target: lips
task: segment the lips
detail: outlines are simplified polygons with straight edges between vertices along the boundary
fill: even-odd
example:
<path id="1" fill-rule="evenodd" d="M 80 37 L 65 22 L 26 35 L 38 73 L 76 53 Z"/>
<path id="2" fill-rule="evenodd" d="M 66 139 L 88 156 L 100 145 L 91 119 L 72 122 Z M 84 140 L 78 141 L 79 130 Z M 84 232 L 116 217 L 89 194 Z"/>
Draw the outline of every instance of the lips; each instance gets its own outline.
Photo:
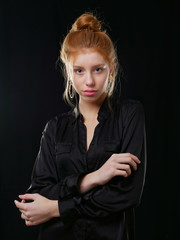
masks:
<path id="1" fill-rule="evenodd" d="M 96 94 L 98 92 L 95 90 L 85 90 L 83 91 L 84 95 L 88 96 L 92 96 Z"/>

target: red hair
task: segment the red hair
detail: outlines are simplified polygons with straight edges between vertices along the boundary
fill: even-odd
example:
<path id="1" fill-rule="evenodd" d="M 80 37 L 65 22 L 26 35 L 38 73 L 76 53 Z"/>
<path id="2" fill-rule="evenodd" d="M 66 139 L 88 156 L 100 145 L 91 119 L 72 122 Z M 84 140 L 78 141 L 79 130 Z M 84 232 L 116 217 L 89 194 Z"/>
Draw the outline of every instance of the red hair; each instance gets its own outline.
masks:
<path id="1" fill-rule="evenodd" d="M 109 88 L 108 95 L 110 96 L 113 92 L 116 75 L 117 75 L 118 63 L 116 52 L 113 44 L 110 38 L 105 31 L 101 31 L 101 23 L 93 14 L 89 13 L 83 13 L 74 23 L 71 29 L 65 38 L 61 47 L 60 55 L 61 61 L 65 64 L 66 68 L 67 81 L 66 88 L 64 95 L 65 99 L 69 102 L 68 96 L 69 82 L 69 75 L 67 67 L 70 61 L 71 56 L 75 53 L 84 49 L 94 49 L 102 54 L 105 59 L 109 64 L 113 64 L 114 70 L 111 76 L 111 85 Z"/>

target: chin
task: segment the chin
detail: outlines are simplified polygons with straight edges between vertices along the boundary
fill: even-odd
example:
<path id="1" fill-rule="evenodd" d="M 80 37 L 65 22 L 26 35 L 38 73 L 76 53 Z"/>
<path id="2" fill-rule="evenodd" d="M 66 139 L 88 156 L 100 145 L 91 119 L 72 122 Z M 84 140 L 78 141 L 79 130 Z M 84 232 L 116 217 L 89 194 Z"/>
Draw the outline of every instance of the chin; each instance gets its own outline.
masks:
<path id="1" fill-rule="evenodd" d="M 108 94 L 103 94 L 99 96 L 90 96 L 92 97 L 88 96 L 83 97 L 85 96 L 83 96 L 82 100 L 83 98 L 83 101 L 91 103 L 94 103 L 92 102 L 97 103 L 103 101 L 104 101 L 104 100 L 107 95 Z"/>

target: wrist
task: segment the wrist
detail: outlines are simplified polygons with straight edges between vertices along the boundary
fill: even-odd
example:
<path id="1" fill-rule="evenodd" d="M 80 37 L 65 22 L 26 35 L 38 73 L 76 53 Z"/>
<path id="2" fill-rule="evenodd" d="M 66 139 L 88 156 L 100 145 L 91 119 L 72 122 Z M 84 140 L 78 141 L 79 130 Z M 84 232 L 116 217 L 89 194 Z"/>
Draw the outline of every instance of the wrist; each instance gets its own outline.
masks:
<path id="1" fill-rule="evenodd" d="M 87 175 L 89 175 L 89 180 L 90 184 L 92 187 L 92 188 L 96 187 L 100 185 L 99 183 L 98 170 L 95 171 L 91 173 Z"/>
<path id="2" fill-rule="evenodd" d="M 79 181 L 79 185 L 78 188 L 80 193 L 84 193 L 94 188 L 99 185 L 98 178 L 98 172 L 96 171 L 93 172 L 86 175 Z"/>
<path id="3" fill-rule="evenodd" d="M 52 218 L 60 217 L 59 209 L 58 204 L 58 200 L 49 200 L 51 201 L 50 204 L 50 213 Z"/>

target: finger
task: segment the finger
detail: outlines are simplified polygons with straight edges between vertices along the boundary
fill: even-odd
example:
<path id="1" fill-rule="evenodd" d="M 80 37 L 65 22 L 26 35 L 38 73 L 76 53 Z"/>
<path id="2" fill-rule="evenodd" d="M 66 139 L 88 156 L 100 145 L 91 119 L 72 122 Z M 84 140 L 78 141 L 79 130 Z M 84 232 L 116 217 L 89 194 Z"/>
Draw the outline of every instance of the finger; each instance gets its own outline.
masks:
<path id="1" fill-rule="evenodd" d="M 25 210 L 26 208 L 26 203 L 18 202 L 20 201 L 15 200 L 14 202 L 17 208 L 19 208 L 21 210 Z"/>
<path id="2" fill-rule="evenodd" d="M 118 167 L 119 170 L 122 170 L 126 172 L 127 174 L 128 177 L 131 173 L 131 169 L 129 165 L 127 164 L 119 164 Z"/>
<path id="3" fill-rule="evenodd" d="M 22 195 L 19 195 L 19 198 L 23 200 L 35 200 L 35 199 L 37 196 L 37 194 L 26 194 Z"/>
<path id="4" fill-rule="evenodd" d="M 128 157 L 132 158 L 135 162 L 139 164 L 140 162 L 140 161 L 137 156 L 134 155 L 130 153 L 121 153 L 117 155 L 121 155 L 123 157 Z"/>
<path id="5" fill-rule="evenodd" d="M 33 224 L 31 221 L 27 220 L 25 220 L 26 227 L 27 226 L 32 226 Z"/>
<path id="6" fill-rule="evenodd" d="M 137 166 L 136 162 L 133 161 L 135 160 L 130 159 L 132 158 L 127 157 L 123 159 L 121 158 L 117 159 L 117 162 L 120 164 L 124 164 L 129 165 L 135 170 L 137 170 Z"/>
<path id="7" fill-rule="evenodd" d="M 27 211 L 26 211 L 19 209 L 20 212 L 26 215 Z"/>
<path id="8" fill-rule="evenodd" d="M 128 175 L 126 171 L 122 170 L 117 170 L 116 172 L 116 176 L 121 176 L 125 178 L 129 176 Z"/>
<path id="9" fill-rule="evenodd" d="M 25 213 L 22 213 L 21 216 L 21 218 L 27 221 L 30 221 L 30 218 L 27 217 Z"/>
<path id="10" fill-rule="evenodd" d="M 133 169 L 134 170 L 136 171 L 137 169 L 137 164 L 134 160 L 130 158 L 128 162 L 128 163 Z"/>
<path id="11" fill-rule="evenodd" d="M 138 157 L 132 154 L 130 154 L 133 159 L 136 163 L 140 164 L 141 162 Z"/>
<path id="12" fill-rule="evenodd" d="M 15 204 L 17 208 L 20 208 L 22 203 L 17 200 L 14 200 L 14 204 Z"/>

